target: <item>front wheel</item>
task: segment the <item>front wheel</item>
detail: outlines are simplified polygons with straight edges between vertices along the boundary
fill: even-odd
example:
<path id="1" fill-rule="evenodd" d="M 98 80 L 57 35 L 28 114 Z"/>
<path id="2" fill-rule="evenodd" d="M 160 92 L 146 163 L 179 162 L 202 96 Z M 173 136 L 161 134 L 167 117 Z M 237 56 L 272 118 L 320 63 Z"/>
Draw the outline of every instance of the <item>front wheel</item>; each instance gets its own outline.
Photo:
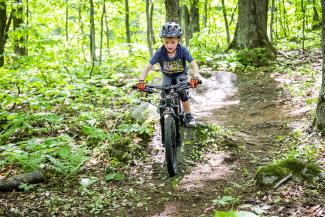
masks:
<path id="1" fill-rule="evenodd" d="M 173 176 L 177 174 L 177 159 L 176 140 L 176 129 L 175 120 L 171 114 L 166 114 L 164 117 L 164 134 L 165 156 L 167 165 L 167 169 L 170 176 Z"/>

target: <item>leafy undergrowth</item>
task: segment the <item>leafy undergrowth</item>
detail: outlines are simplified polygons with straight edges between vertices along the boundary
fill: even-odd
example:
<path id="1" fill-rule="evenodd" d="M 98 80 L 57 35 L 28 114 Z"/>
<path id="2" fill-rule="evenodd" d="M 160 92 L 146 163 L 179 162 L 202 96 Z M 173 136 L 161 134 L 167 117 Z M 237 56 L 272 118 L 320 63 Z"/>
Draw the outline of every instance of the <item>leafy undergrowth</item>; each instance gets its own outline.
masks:
<path id="1" fill-rule="evenodd" d="M 47 183 L 40 185 L 32 185 L 24 184 L 19 186 L 22 191 L 7 199 L 5 205 L 0 207 L 0 215 L 9 215 L 28 216 L 32 212 L 42 213 L 46 215 L 77 216 L 94 215 L 100 213 L 104 208 L 113 210 L 128 205 L 124 198 L 133 198 L 137 197 L 132 189 L 125 190 L 118 184 L 127 181 L 127 173 L 136 160 L 148 157 L 148 142 L 154 133 L 154 125 L 150 119 L 141 123 L 132 118 L 130 114 L 133 106 L 139 103 L 140 94 L 132 90 L 131 86 L 135 76 L 136 66 L 140 60 L 130 58 L 115 61 L 106 68 L 96 68 L 92 77 L 87 76 L 89 67 L 78 66 L 72 71 L 58 65 L 44 66 L 38 69 L 31 66 L 24 68 L 1 68 L 0 75 L 0 101 L 1 105 L 0 116 L 0 179 L 9 178 L 14 175 L 37 170 L 43 172 L 47 179 Z M 44 209 L 26 209 L 26 207 L 45 207 Z M 6 196 L 1 194 L 5 197 L 0 197 L 0 203 L 3 204 Z M 34 201 L 32 206 L 29 201 Z M 17 201 L 25 201 L 18 204 Z"/>
<path id="2" fill-rule="evenodd" d="M 110 66 L 114 71 L 108 73 L 99 72 L 100 68 L 96 68 L 93 77 L 87 77 L 87 67 L 77 66 L 85 72 L 75 71 L 71 72 L 67 69 L 58 65 L 53 65 L 38 69 L 32 67 L 20 68 L 1 68 L 0 95 L 1 108 L 0 113 L 0 170 L 1 178 L 28 171 L 40 170 L 51 176 L 57 175 L 61 176 L 70 175 L 78 173 L 84 164 L 96 155 L 104 156 L 108 162 L 114 160 L 126 165 L 130 164 L 134 159 L 146 156 L 147 142 L 153 134 L 153 124 L 149 122 L 137 123 L 130 115 L 131 109 L 139 100 L 139 94 L 131 89 L 131 82 L 135 75 L 130 69 L 120 67 L 115 63 Z"/>

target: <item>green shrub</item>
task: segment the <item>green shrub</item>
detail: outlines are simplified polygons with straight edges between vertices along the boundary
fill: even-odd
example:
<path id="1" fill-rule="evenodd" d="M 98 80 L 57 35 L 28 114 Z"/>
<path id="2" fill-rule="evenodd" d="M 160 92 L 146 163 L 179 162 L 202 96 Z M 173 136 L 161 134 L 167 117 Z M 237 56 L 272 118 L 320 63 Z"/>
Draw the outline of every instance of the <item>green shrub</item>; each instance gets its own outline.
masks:
<path id="1" fill-rule="evenodd" d="M 2 151 L 1 155 L 1 165 L 12 164 L 16 165 L 26 171 L 40 170 L 44 169 L 49 170 L 53 170 L 59 173 L 64 174 L 69 174 L 76 173 L 79 169 L 82 164 L 88 159 L 87 154 L 87 150 L 81 146 L 76 149 L 71 148 L 75 145 L 73 139 L 67 135 L 62 135 L 57 137 L 35 138 L 14 144 L 9 144 L 1 146 L 0 150 Z"/>
<path id="2" fill-rule="evenodd" d="M 240 50 L 236 53 L 235 57 L 235 61 L 239 62 L 240 63 L 244 66 L 262 66 L 269 65 L 271 60 L 273 59 L 273 56 L 268 53 L 265 48 L 256 48 L 252 49 L 246 48 L 241 50 Z"/>

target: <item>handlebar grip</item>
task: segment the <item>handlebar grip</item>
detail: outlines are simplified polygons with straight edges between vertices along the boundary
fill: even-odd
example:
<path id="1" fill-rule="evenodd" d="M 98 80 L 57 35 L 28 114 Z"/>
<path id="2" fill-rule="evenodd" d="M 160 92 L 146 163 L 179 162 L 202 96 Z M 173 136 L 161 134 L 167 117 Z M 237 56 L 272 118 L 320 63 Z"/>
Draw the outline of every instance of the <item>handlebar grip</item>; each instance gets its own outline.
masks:
<path id="1" fill-rule="evenodd" d="M 141 91 L 142 92 L 153 93 L 156 91 L 154 89 L 149 87 L 145 87 L 145 89 L 143 90 L 138 90 L 137 85 L 132 85 L 131 88 L 135 90 Z"/>

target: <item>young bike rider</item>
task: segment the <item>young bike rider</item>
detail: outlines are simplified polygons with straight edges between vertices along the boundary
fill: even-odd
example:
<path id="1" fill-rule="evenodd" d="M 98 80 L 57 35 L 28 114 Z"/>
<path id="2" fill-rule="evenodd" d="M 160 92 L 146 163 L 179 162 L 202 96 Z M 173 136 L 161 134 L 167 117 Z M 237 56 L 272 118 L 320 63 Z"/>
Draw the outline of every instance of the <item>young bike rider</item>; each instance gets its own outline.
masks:
<path id="1" fill-rule="evenodd" d="M 145 89 L 145 84 L 144 82 L 149 72 L 152 68 L 154 64 L 159 63 L 162 74 L 162 85 L 178 84 L 179 82 L 183 82 L 187 80 L 188 68 L 186 62 L 190 63 L 192 71 L 190 73 L 190 80 L 189 80 L 191 87 L 195 88 L 198 84 L 200 74 L 198 66 L 187 49 L 183 46 L 179 44 L 182 35 L 182 31 L 181 27 L 177 24 L 173 22 L 168 22 L 162 26 L 160 30 L 159 35 L 163 42 L 163 46 L 158 49 L 155 53 L 150 60 L 148 65 L 144 69 L 140 77 L 137 87 L 140 91 Z M 191 127 L 195 127 L 196 123 L 191 112 L 189 99 L 186 90 L 181 90 L 178 94 L 181 100 L 184 111 L 187 124 Z"/>

